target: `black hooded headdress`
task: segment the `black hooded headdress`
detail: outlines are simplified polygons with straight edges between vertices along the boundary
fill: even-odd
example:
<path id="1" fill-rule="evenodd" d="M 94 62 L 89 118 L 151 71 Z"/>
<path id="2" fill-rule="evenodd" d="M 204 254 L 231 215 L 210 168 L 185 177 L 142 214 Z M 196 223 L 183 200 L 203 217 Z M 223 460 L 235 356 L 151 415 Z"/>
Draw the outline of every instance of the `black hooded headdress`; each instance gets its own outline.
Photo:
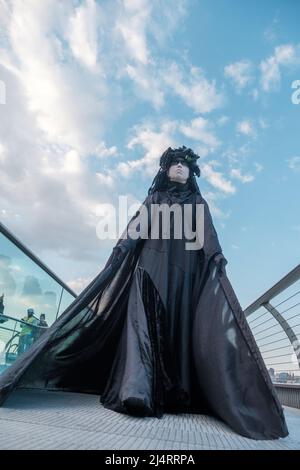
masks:
<path id="1" fill-rule="evenodd" d="M 170 147 L 164 152 L 160 158 L 160 166 L 159 170 L 152 183 L 148 191 L 148 194 L 152 194 L 154 191 L 167 189 L 168 183 L 168 178 L 167 173 L 173 161 L 180 157 L 183 160 L 187 163 L 190 170 L 188 179 L 188 183 L 190 188 L 193 192 L 200 192 L 195 176 L 200 177 L 201 172 L 196 160 L 200 158 L 200 157 L 194 153 L 192 149 L 183 146 L 176 149 L 173 149 Z"/>

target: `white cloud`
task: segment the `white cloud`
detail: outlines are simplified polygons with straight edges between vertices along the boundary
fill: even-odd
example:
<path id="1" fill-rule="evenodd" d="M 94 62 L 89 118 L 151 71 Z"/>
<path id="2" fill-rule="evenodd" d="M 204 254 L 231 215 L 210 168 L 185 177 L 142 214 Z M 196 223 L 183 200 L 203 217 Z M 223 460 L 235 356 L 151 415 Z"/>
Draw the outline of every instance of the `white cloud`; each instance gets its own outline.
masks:
<path id="1" fill-rule="evenodd" d="M 188 124 L 183 123 L 179 125 L 179 131 L 187 137 L 197 141 L 200 141 L 209 147 L 212 152 L 220 145 L 220 142 L 214 134 L 212 130 L 212 124 L 207 120 L 202 117 L 199 117 L 194 119 Z"/>
<path id="2" fill-rule="evenodd" d="M 127 76 L 131 79 L 136 87 L 136 92 L 137 96 L 145 101 L 151 102 L 155 109 L 159 109 L 165 104 L 166 98 L 171 93 L 178 97 L 184 102 L 186 106 L 199 113 L 208 113 L 222 106 L 224 102 L 223 92 L 218 90 L 215 80 L 210 81 L 206 79 L 202 70 L 196 67 L 190 67 L 190 70 L 186 70 L 177 63 L 165 61 L 158 59 L 156 60 L 152 59 L 151 63 L 134 65 L 126 64 L 123 69 L 119 71 L 120 77 Z"/>
<path id="3" fill-rule="evenodd" d="M 156 109 L 160 108 L 164 105 L 165 101 L 164 97 L 164 93 L 161 81 L 156 77 L 154 73 L 149 73 L 149 69 L 142 66 L 133 66 L 128 64 L 126 67 L 126 72 L 133 82 L 135 83 L 137 91 L 137 95 L 146 101 L 151 102 Z"/>
<path id="4" fill-rule="evenodd" d="M 80 73 L 76 65 L 69 56 L 67 46 L 62 50 L 62 45 L 64 31 L 59 29 L 60 22 L 56 19 L 56 13 L 61 21 L 67 21 L 72 11 L 69 2 L 60 3 L 47 0 L 40 2 L 29 0 L 26 5 L 22 2 L 12 2 L 13 10 L 7 26 L 7 33 L 9 40 L 10 48 L 8 52 L 10 59 L 10 66 L 8 70 L 14 68 L 27 101 L 27 107 L 34 115 L 35 122 L 48 142 L 75 148 L 81 153 L 90 151 L 97 144 L 99 137 L 103 132 L 105 119 L 108 108 L 109 93 L 101 73 L 85 74 L 84 70 Z M 7 61 L 3 63 L 7 69 Z"/>
<path id="5" fill-rule="evenodd" d="M 217 192 L 202 190 L 202 194 L 209 206 L 211 212 L 213 216 L 214 216 L 218 219 L 226 219 L 230 217 L 230 210 L 226 212 L 225 212 L 220 208 L 218 204 L 220 200 L 224 197 L 224 195 Z M 220 224 L 223 229 L 225 225 L 226 224 L 221 222 Z"/>
<path id="6" fill-rule="evenodd" d="M 227 149 L 224 150 L 221 154 L 221 156 L 227 159 L 230 166 L 241 163 L 241 161 L 246 161 L 249 156 L 251 152 L 250 142 L 249 141 L 242 145 L 237 148 L 232 148 L 232 146 L 231 146 Z"/>
<path id="7" fill-rule="evenodd" d="M 263 165 L 259 163 L 255 162 L 254 161 L 255 168 L 257 172 L 261 172 L 263 169 Z"/>
<path id="8" fill-rule="evenodd" d="M 80 156 L 76 150 L 69 150 L 64 156 L 62 162 L 62 164 L 60 170 L 61 171 L 65 173 L 73 173 L 77 174 L 81 172 L 82 170 L 82 164 Z"/>
<path id="9" fill-rule="evenodd" d="M 267 42 L 274 43 L 277 37 L 276 28 L 277 30 L 277 25 L 279 22 L 280 21 L 279 16 L 279 10 L 277 10 L 272 20 L 271 24 L 267 27 L 263 33 L 263 35 Z"/>
<path id="10" fill-rule="evenodd" d="M 238 122 L 236 126 L 236 129 L 238 133 L 243 134 L 250 137 L 254 137 L 256 136 L 256 132 L 254 128 L 253 123 L 249 120 L 241 120 L 243 121 Z"/>
<path id="11" fill-rule="evenodd" d="M 94 1 L 83 2 L 75 9 L 73 1 L 28 0 L 26 4 L 16 1 L 10 2 L 11 8 L 6 8 L 6 17 L 1 16 L 2 32 L 0 36 L 0 44 L 5 53 L 0 56 L 1 76 L 10 87 L 9 99 L 5 107 L 0 107 L 1 122 L 0 137 L 1 146 L 0 167 L 1 188 L 0 199 L 1 218 L 9 228 L 45 260 L 55 271 L 59 268 L 52 264 L 54 260 L 62 270 L 61 277 L 67 280 L 67 273 L 81 262 L 89 272 L 99 263 L 95 257 L 95 252 L 99 253 L 98 260 L 102 257 L 95 231 L 97 219 L 97 207 L 100 201 L 111 201 L 115 196 L 116 175 L 100 167 L 100 163 L 116 157 L 118 150 L 116 146 L 107 147 L 103 139 L 104 129 L 112 123 L 123 104 L 112 83 L 108 89 L 99 62 L 99 23 L 103 20 Z M 90 166 L 90 155 L 94 156 L 97 162 Z M 2 14 L 4 4 L 1 0 L 0 6 Z M 108 192 L 107 187 L 115 190 Z"/>
<path id="12" fill-rule="evenodd" d="M 184 32 L 186 26 L 184 22 L 188 12 L 189 0 L 176 0 L 176 8 L 174 8 L 174 0 L 163 0 L 165 1 L 156 3 L 152 10 L 152 19 L 148 26 L 149 30 L 159 47 L 168 46 L 175 31 L 180 31 L 182 25 Z M 154 0 L 150 3 L 154 4 Z"/>
<path id="13" fill-rule="evenodd" d="M 124 161 L 117 164 L 117 170 L 122 176 L 131 177 L 137 172 L 141 172 L 148 175 L 154 176 L 158 169 L 159 162 L 159 158 L 164 151 L 170 146 L 174 148 L 183 145 L 190 145 L 185 141 L 183 143 L 183 138 L 193 141 L 193 149 L 199 156 L 203 157 L 212 152 L 221 144 L 213 131 L 213 125 L 207 120 L 201 117 L 198 117 L 188 122 L 173 120 L 167 120 L 162 122 L 158 125 L 152 122 L 148 122 L 134 126 L 131 132 L 132 136 L 129 140 L 127 147 L 132 150 L 140 146 L 143 150 L 143 156 L 139 159 Z"/>
<path id="14" fill-rule="evenodd" d="M 121 0 L 117 2 L 117 9 L 114 5 L 111 10 L 110 15 L 116 17 L 113 29 L 113 36 L 116 40 L 121 51 L 120 61 L 125 54 L 127 60 L 123 63 L 122 67 L 127 65 L 129 61 L 134 66 L 150 66 L 154 64 L 154 55 L 157 55 L 156 47 L 167 47 L 172 34 L 178 27 L 181 20 L 186 16 L 188 3 L 187 0 L 177 0 L 175 9 L 173 0 L 165 0 L 162 2 L 158 0 L 154 0 L 150 2 L 146 0 Z M 156 69 L 152 75 L 153 79 L 156 75 Z"/>
<path id="15" fill-rule="evenodd" d="M 264 129 L 268 128 L 269 126 L 268 122 L 264 119 L 263 118 L 259 118 L 259 120 L 258 121 L 261 128 Z"/>
<path id="16" fill-rule="evenodd" d="M 5 108 L 0 110 L 1 119 L 0 140 L 5 147 L 6 159 L 1 161 L 0 170 L 1 189 L 0 198 L 1 221 L 66 281 L 69 277 L 69 271 L 76 271 L 80 267 L 96 274 L 96 266 L 100 266 L 101 254 L 100 245 L 95 233 L 97 204 L 101 201 L 110 200 L 116 191 L 108 192 L 106 187 L 98 179 L 97 175 L 89 166 L 89 160 L 74 148 L 56 145 L 49 145 L 42 133 L 36 126 L 34 115 L 27 110 L 27 102 L 10 75 L 10 85 L 14 91 L 13 98 Z"/>
<path id="17" fill-rule="evenodd" d="M 286 161 L 288 162 L 288 167 L 293 171 L 298 173 L 299 171 L 300 173 L 300 158 L 299 156 L 295 156 L 290 158 Z"/>
<path id="18" fill-rule="evenodd" d="M 261 77 L 261 83 L 263 90 L 267 92 L 274 91 L 278 90 L 280 85 L 281 79 L 281 69 L 284 67 L 288 67 L 295 66 L 300 64 L 300 44 L 295 45 L 289 44 L 286 44 L 275 47 L 274 54 L 262 61 L 260 65 Z"/>
<path id="19" fill-rule="evenodd" d="M 68 281 L 68 285 L 75 293 L 79 294 L 92 280 L 92 278 L 80 278 L 80 277 L 76 279 L 72 279 Z"/>
<path id="20" fill-rule="evenodd" d="M 243 183 L 247 183 L 252 181 L 254 180 L 254 176 L 249 174 L 242 174 L 240 169 L 237 168 L 233 169 L 235 168 L 231 169 L 230 174 L 232 177 L 237 179 Z"/>
<path id="21" fill-rule="evenodd" d="M 210 163 L 206 163 L 201 166 L 202 176 L 214 187 L 222 192 L 223 192 L 227 194 L 234 194 L 236 191 L 236 189 L 230 180 L 226 179 L 226 177 L 220 172 L 214 170 L 212 165 Z"/>
<path id="22" fill-rule="evenodd" d="M 117 156 L 118 152 L 118 150 L 116 146 L 106 147 L 105 141 L 104 143 L 103 141 L 99 143 L 93 151 L 93 153 L 97 156 L 101 158 L 105 158 L 115 156 L 113 157 Z"/>
<path id="23" fill-rule="evenodd" d="M 265 39 L 269 42 L 272 43 L 275 41 L 276 37 L 276 35 L 273 29 L 271 28 L 267 28 L 264 32 L 263 34 Z"/>
<path id="24" fill-rule="evenodd" d="M 110 188 L 114 188 L 116 183 L 116 180 L 113 174 L 109 173 L 104 174 L 102 173 L 97 172 L 96 175 L 96 176 L 98 180 L 101 184 Z"/>
<path id="25" fill-rule="evenodd" d="M 223 115 L 222 117 L 221 115 L 221 117 L 217 119 L 217 124 L 220 126 L 222 126 L 226 124 L 230 119 L 228 116 Z"/>
<path id="26" fill-rule="evenodd" d="M 7 154 L 5 146 L 0 142 L 0 163 L 4 163 L 7 157 Z"/>
<path id="27" fill-rule="evenodd" d="M 205 78 L 202 70 L 197 67 L 191 67 L 190 71 L 184 73 L 177 64 L 173 62 L 168 68 L 164 74 L 164 79 L 167 85 L 172 88 L 175 94 L 182 98 L 186 105 L 188 106 L 198 113 L 207 113 L 222 106 L 224 101 L 223 93 L 217 90 L 216 80 L 209 81 Z"/>
<path id="28" fill-rule="evenodd" d="M 98 19 L 100 14 L 100 10 L 95 0 L 86 0 L 86 2 L 77 7 L 69 20 L 67 35 L 71 49 L 75 58 L 87 67 L 93 70 L 97 67 L 98 43 L 97 33 Z"/>
<path id="29" fill-rule="evenodd" d="M 225 66 L 224 71 L 224 75 L 232 80 L 235 85 L 239 91 L 251 83 L 254 79 L 253 70 L 254 67 L 250 60 L 242 60 Z"/>
<path id="30" fill-rule="evenodd" d="M 150 21 L 151 15 L 151 4 L 145 0 L 125 0 L 119 3 L 120 9 L 120 13 L 115 26 L 117 32 L 121 35 L 127 49 L 129 56 L 138 63 L 147 64 L 150 59 L 150 52 L 147 45 L 147 26 Z"/>
<path id="31" fill-rule="evenodd" d="M 145 153 L 144 153 L 143 157 L 137 160 L 120 163 L 117 167 L 122 174 L 130 176 L 133 171 L 142 171 L 149 175 L 154 176 L 158 169 L 160 155 L 170 146 L 172 147 L 176 146 L 176 141 L 173 136 L 174 131 L 177 125 L 175 122 L 170 121 L 162 124 L 160 130 L 156 131 L 154 125 L 152 123 L 135 126 L 133 130 L 134 136 L 128 141 L 128 149 L 134 149 L 137 145 L 143 148 Z"/>

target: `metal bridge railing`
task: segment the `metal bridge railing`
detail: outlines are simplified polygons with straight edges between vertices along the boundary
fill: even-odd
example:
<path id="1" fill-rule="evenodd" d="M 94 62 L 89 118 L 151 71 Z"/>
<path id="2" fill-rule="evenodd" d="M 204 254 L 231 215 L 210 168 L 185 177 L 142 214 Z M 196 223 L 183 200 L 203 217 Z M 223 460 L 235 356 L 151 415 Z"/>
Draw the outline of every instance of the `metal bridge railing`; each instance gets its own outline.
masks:
<path id="1" fill-rule="evenodd" d="M 244 311 L 248 322 L 273 381 L 278 384 L 282 383 L 300 386 L 300 264 L 290 272 L 249 306 Z"/>

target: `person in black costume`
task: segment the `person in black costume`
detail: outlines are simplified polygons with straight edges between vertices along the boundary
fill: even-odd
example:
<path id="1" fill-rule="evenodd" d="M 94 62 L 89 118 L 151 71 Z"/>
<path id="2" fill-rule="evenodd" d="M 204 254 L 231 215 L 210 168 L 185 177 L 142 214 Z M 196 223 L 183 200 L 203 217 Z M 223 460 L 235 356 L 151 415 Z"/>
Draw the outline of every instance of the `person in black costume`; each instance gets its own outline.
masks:
<path id="1" fill-rule="evenodd" d="M 31 348 L 0 376 L 0 402 L 4 402 L 9 393 L 17 387 L 25 387 L 84 392 L 99 394 L 101 403 L 110 410 L 141 416 L 162 416 L 164 412 L 189 412 L 210 414 L 222 420 L 241 435 L 255 439 L 274 439 L 287 436 L 288 432 L 282 408 L 256 343 L 225 270 L 227 261 L 223 254 L 207 203 L 202 196 L 196 180 L 200 175 L 196 154 L 184 146 L 177 149 L 168 148 L 160 158 L 160 168 L 139 211 L 132 217 L 102 271 Z M 184 216 L 186 210 L 191 210 L 191 230 L 195 235 L 196 249 L 187 249 L 187 242 L 192 242 L 184 231 L 179 238 L 174 235 L 177 225 L 175 214 L 170 212 L 170 237 L 164 237 L 158 208 L 165 204 L 170 207 L 176 204 Z M 203 207 L 203 239 L 196 234 L 199 220 L 198 205 Z M 147 224 L 142 224 L 142 209 L 146 209 Z M 153 228 L 158 226 L 159 236 L 151 237 Z M 140 236 L 131 237 L 134 232 Z"/>
<path id="2" fill-rule="evenodd" d="M 191 347 L 193 312 L 196 305 L 193 299 L 198 297 L 203 261 L 203 250 L 186 250 L 187 240 L 183 232 L 178 240 L 174 238 L 174 213 L 170 212 L 169 219 L 171 224 L 169 238 L 162 240 L 161 233 L 158 239 L 147 238 L 144 243 L 130 289 L 127 312 L 123 334 L 110 376 L 101 398 L 102 405 L 113 410 L 143 416 L 162 416 L 163 411 L 190 411 L 194 408 L 203 411 L 208 409 L 204 397 L 199 400 L 201 392 L 192 381 L 195 374 Z M 185 205 L 194 204 L 194 192 L 191 185 L 193 172 L 199 173 L 199 168 L 196 164 L 197 156 L 189 149 L 181 148 L 176 150 L 168 149 L 162 157 L 160 162 L 162 170 L 155 180 L 148 194 L 154 195 L 153 204 L 181 205 L 183 221 Z M 118 242 L 113 251 L 113 260 L 124 253 L 135 248 L 137 241 L 127 238 Z M 142 339 L 145 334 L 152 337 L 152 351 L 148 347 L 148 338 Z M 168 270 L 162 285 L 162 274 L 167 266 Z M 153 363 L 157 373 L 156 384 L 153 375 Z M 120 358 L 127 358 L 126 363 Z"/>

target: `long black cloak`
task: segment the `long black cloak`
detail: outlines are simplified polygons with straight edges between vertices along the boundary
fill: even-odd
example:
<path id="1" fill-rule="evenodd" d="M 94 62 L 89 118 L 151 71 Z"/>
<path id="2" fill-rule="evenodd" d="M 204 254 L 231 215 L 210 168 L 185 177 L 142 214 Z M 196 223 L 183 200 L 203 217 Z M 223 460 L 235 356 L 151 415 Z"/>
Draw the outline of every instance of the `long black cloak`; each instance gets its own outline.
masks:
<path id="1" fill-rule="evenodd" d="M 200 250 L 184 250 L 184 239 L 120 239 L 117 244 L 129 249 L 118 258 L 111 255 L 102 271 L 31 348 L 0 376 L 0 399 L 2 404 L 13 388 L 20 387 L 72 391 L 100 394 L 103 405 L 113 410 L 126 413 L 132 412 L 132 398 L 142 405 L 142 415 L 160 417 L 164 411 L 206 413 L 217 416 L 242 435 L 255 439 L 274 439 L 287 436 L 288 432 L 282 408 L 256 343 L 225 270 L 226 260 L 223 256 L 207 203 L 200 193 L 192 192 L 186 184 L 170 183 L 166 189 L 149 194 L 143 204 L 150 212 L 150 204 L 181 204 L 204 204 L 204 245 Z M 138 211 L 125 229 L 127 234 L 140 211 Z"/>

